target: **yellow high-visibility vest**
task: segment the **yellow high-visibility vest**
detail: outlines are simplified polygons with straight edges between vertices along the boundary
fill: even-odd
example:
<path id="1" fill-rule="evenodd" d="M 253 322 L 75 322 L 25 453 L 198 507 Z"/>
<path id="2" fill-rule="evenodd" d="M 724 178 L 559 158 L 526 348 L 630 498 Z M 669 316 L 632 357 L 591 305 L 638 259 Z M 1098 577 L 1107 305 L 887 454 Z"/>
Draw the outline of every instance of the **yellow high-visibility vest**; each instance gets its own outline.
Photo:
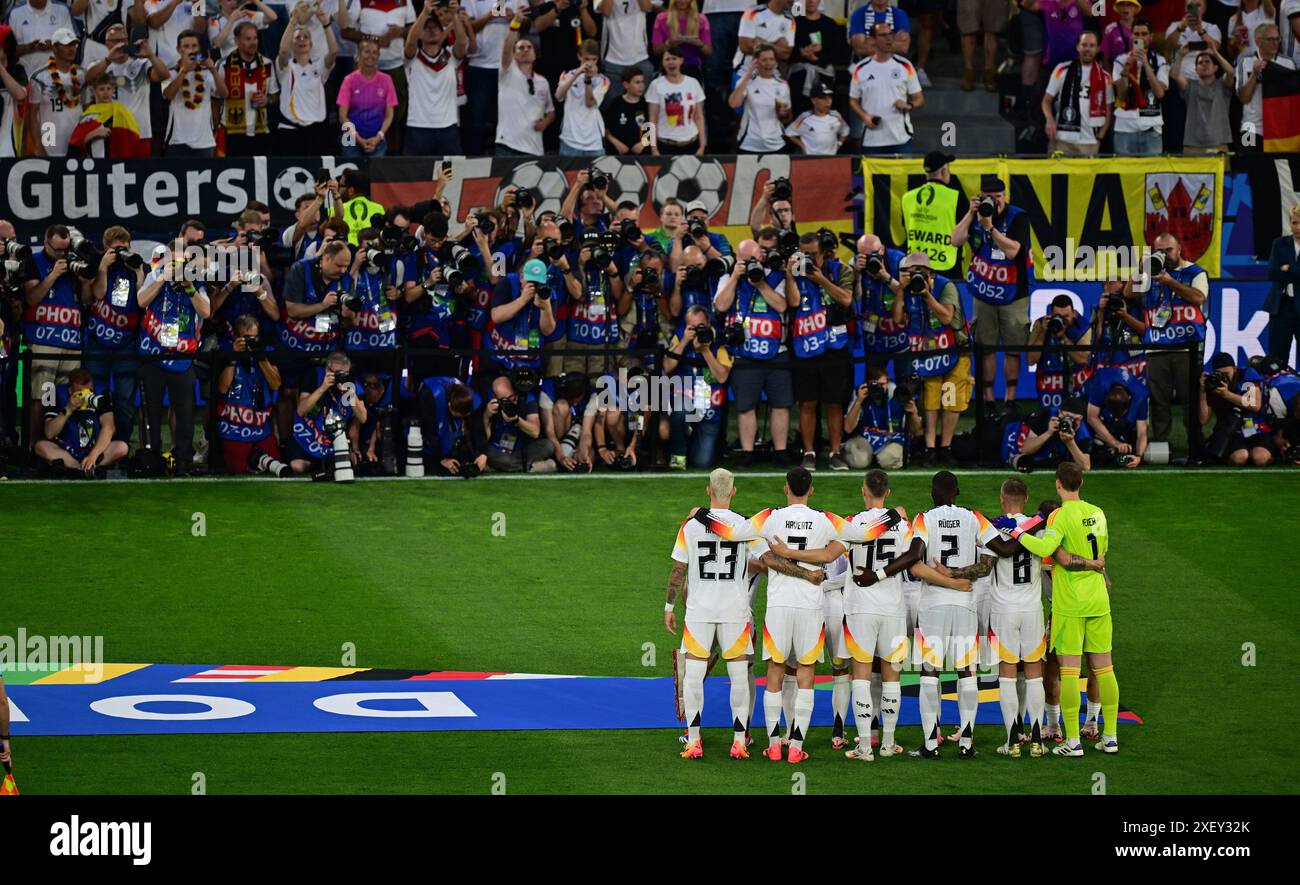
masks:
<path id="1" fill-rule="evenodd" d="M 902 199 L 903 216 L 908 253 L 919 251 L 929 255 L 934 269 L 941 270 L 951 268 L 956 262 L 958 249 L 950 244 L 950 238 L 955 224 L 958 202 L 961 196 L 957 190 L 938 181 L 928 181 L 922 185 L 905 193 Z"/>
<path id="2" fill-rule="evenodd" d="M 385 207 L 361 195 L 335 206 L 335 212 L 344 219 L 349 229 L 348 242 L 352 245 L 358 245 L 358 232 L 372 226 L 372 217 L 377 214 L 382 216 L 385 212 Z"/>

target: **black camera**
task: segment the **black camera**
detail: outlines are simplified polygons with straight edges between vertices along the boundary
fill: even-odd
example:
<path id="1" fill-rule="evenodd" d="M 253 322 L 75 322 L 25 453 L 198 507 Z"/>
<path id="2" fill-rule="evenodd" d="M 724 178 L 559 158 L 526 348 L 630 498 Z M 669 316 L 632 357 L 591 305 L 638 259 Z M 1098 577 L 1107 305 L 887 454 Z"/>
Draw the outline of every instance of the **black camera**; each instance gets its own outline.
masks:
<path id="1" fill-rule="evenodd" d="M 628 243 L 635 243 L 641 241 L 644 236 L 636 221 L 632 219 L 625 219 L 618 223 L 618 236 L 624 241 Z"/>
<path id="2" fill-rule="evenodd" d="M 1077 430 L 1077 426 L 1074 418 L 1066 415 L 1060 415 L 1058 418 L 1057 431 L 1060 436 L 1074 436 Z"/>
<path id="3" fill-rule="evenodd" d="M 112 250 L 115 256 L 114 265 L 120 264 L 133 271 L 141 269 L 144 263 L 143 258 L 124 247 L 116 247 Z"/>
<path id="4" fill-rule="evenodd" d="M 1046 333 L 1048 337 L 1059 337 L 1063 335 L 1065 331 L 1065 322 L 1063 318 L 1053 314 L 1048 316 L 1046 326 Z"/>
<path id="5" fill-rule="evenodd" d="M 371 245 L 366 247 L 363 254 L 366 267 L 372 273 L 380 273 L 384 271 L 394 257 L 393 253 L 379 245 Z"/>
<path id="6" fill-rule="evenodd" d="M 362 298 L 354 293 L 340 293 L 339 305 L 354 313 L 360 313 L 364 308 L 364 302 Z"/>
<path id="7" fill-rule="evenodd" d="M 802 252 L 798 252 L 792 272 L 796 277 L 807 277 L 815 268 L 815 262 L 810 254 Z"/>
<path id="8" fill-rule="evenodd" d="M 779 250 L 769 250 L 764 256 L 761 263 L 766 270 L 776 272 L 782 272 L 785 268 L 785 257 Z"/>
<path id="9" fill-rule="evenodd" d="M 835 253 L 839 246 L 839 239 L 835 232 L 824 227 L 817 230 L 818 244 L 819 249 L 824 253 Z"/>
<path id="10" fill-rule="evenodd" d="M 468 278 L 478 273 L 481 265 L 478 259 L 469 249 L 459 244 L 452 244 L 449 251 L 449 259 L 448 266 L 444 267 L 444 279 L 453 290 L 460 289 Z"/>
<path id="11" fill-rule="evenodd" d="M 609 179 L 608 175 L 593 165 L 588 171 L 588 183 L 597 190 L 604 191 L 608 189 L 609 183 Z"/>
<path id="12" fill-rule="evenodd" d="M 550 286 L 542 283 L 535 283 L 534 288 L 535 296 L 542 301 L 548 301 L 552 299 L 552 294 Z"/>
<path id="13" fill-rule="evenodd" d="M 322 167 L 315 172 L 314 181 L 317 184 L 323 184 L 332 180 L 332 176 L 329 170 Z"/>
<path id="14" fill-rule="evenodd" d="M 722 277 L 730 274 L 735 266 L 736 262 L 735 256 L 731 254 L 723 254 L 716 257 L 707 259 L 704 268 L 704 273 L 716 277 Z"/>
<path id="15" fill-rule="evenodd" d="M 784 256 L 789 256 L 799 249 L 799 244 L 800 238 L 798 233 L 789 229 L 783 229 L 778 232 L 777 249 Z"/>
<path id="16" fill-rule="evenodd" d="M 335 371 L 333 382 L 335 389 L 340 388 L 344 385 L 350 383 L 355 383 L 356 377 L 354 373 L 350 371 Z"/>
<path id="17" fill-rule="evenodd" d="M 1125 307 L 1125 301 L 1123 295 L 1118 293 L 1112 293 L 1105 296 L 1103 303 L 1103 311 L 1108 319 L 1112 318 L 1119 313 L 1120 309 Z"/>
<path id="18" fill-rule="evenodd" d="M 697 218 L 693 218 L 688 221 L 687 226 L 689 235 L 692 240 L 696 240 L 708 236 L 708 231 L 707 224 L 701 219 Z"/>
<path id="19" fill-rule="evenodd" d="M 1145 269 L 1147 275 L 1153 278 L 1165 272 L 1166 268 L 1166 257 L 1164 253 L 1160 252 L 1153 252 L 1146 258 Z"/>
<path id="20" fill-rule="evenodd" d="M 773 184 L 772 201 L 790 201 L 792 198 L 792 188 L 790 182 L 786 177 L 774 179 Z"/>
<path id="21" fill-rule="evenodd" d="M 708 324 L 702 323 L 693 327 L 695 334 L 695 339 L 698 344 L 707 346 L 712 344 L 715 337 L 713 328 Z"/>
<path id="22" fill-rule="evenodd" d="M 497 398 L 497 402 L 500 413 L 505 420 L 514 420 L 518 418 L 519 412 L 519 405 L 517 399 L 513 398 Z"/>
<path id="23" fill-rule="evenodd" d="M 745 260 L 745 268 L 744 273 L 745 277 L 751 284 L 756 285 L 764 281 L 766 277 L 766 269 L 763 262 L 756 258 L 751 258 Z M 779 258 L 777 254 L 778 265 L 777 269 L 780 269 Z"/>
<path id="24" fill-rule="evenodd" d="M 575 228 L 573 223 L 570 219 L 562 217 L 555 218 L 555 223 L 559 232 L 561 241 L 569 241 L 575 236 Z"/>
<path id="25" fill-rule="evenodd" d="M 978 215 L 983 218 L 990 218 L 994 217 L 997 211 L 997 205 L 995 200 L 992 196 L 984 195 L 979 198 L 977 206 Z"/>
<path id="26" fill-rule="evenodd" d="M 884 406 L 888 399 L 887 384 L 876 382 L 867 382 L 862 385 L 866 390 L 866 397 L 867 401 L 876 406 Z"/>
<path id="27" fill-rule="evenodd" d="M 866 256 L 864 263 L 864 271 L 866 275 L 873 277 L 878 275 L 885 270 L 886 265 L 883 257 L 878 254 L 870 254 Z"/>
<path id="28" fill-rule="evenodd" d="M 253 351 L 266 346 L 268 342 L 264 341 L 260 336 L 241 336 L 240 338 L 246 351 Z"/>
<path id="29" fill-rule="evenodd" d="M 534 192 L 528 189 L 520 189 L 516 191 L 516 204 L 522 209 L 530 209 L 535 207 L 536 203 L 536 198 Z"/>
<path id="30" fill-rule="evenodd" d="M 695 290 L 699 290 L 707 285 L 707 277 L 704 269 L 697 266 L 686 266 L 681 272 L 681 279 L 684 286 L 688 289 Z"/>
<path id="31" fill-rule="evenodd" d="M 400 226 L 390 224 L 382 228 L 379 239 L 385 248 L 391 252 L 406 253 L 415 252 L 419 247 L 419 243 L 416 238 Z"/>
<path id="32" fill-rule="evenodd" d="M 537 389 L 539 382 L 536 370 L 528 367 L 517 367 L 509 372 L 508 376 L 514 389 L 518 395 L 524 396 Z"/>
<path id="33" fill-rule="evenodd" d="M 564 256 L 565 252 L 564 248 L 560 241 L 549 237 L 542 240 L 542 255 L 548 260 L 553 262 L 558 260 Z"/>
<path id="34" fill-rule="evenodd" d="M 653 290 L 658 288 L 661 283 L 661 279 L 658 270 L 652 267 L 640 267 L 640 281 L 639 288 L 646 290 Z"/>
<path id="35" fill-rule="evenodd" d="M 907 286 L 907 292 L 914 295 L 919 295 L 924 293 L 928 287 L 928 276 L 923 272 L 919 272 L 914 269 L 911 273 Z"/>
<path id="36" fill-rule="evenodd" d="M 739 323 L 730 323 L 723 328 L 721 336 L 723 344 L 729 348 L 738 348 L 743 347 L 746 336 L 745 328 L 743 324 Z"/>
<path id="37" fill-rule="evenodd" d="M 1119 452 L 1115 447 L 1105 446 L 1099 448 L 1095 447 L 1092 451 L 1094 462 L 1099 466 L 1106 466 L 1120 468 L 1127 467 L 1133 461 L 1137 460 L 1137 456 Z"/>
<path id="38" fill-rule="evenodd" d="M 1203 382 L 1204 390 L 1208 393 L 1216 393 L 1228 386 L 1230 380 L 1226 374 L 1220 371 L 1213 371 L 1206 376 Z"/>
<path id="39" fill-rule="evenodd" d="M 475 214 L 478 229 L 487 237 L 491 237 L 495 230 L 495 221 L 492 215 L 488 213 L 481 212 Z"/>
<path id="40" fill-rule="evenodd" d="M 923 381 L 917 373 L 911 373 L 895 381 L 894 398 L 902 402 L 916 399 L 923 388 Z"/>

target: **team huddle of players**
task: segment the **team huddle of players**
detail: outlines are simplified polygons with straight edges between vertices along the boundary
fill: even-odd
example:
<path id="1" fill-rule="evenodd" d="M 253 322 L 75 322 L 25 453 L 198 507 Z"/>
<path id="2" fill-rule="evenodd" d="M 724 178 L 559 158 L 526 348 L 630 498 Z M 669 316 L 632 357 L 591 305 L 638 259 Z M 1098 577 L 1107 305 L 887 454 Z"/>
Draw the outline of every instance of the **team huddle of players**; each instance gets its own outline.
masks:
<path id="1" fill-rule="evenodd" d="M 1028 489 L 1018 477 L 1003 482 L 1000 498 L 1003 515 L 994 522 L 957 504 L 957 476 L 942 470 L 931 479 L 933 508 L 912 517 L 885 502 L 891 493 L 888 476 L 880 469 L 867 472 L 862 488 L 865 510 L 848 519 L 809 507 L 813 476 L 801 467 L 788 472 L 784 489 L 788 505 L 744 517 L 731 510 L 735 476 L 721 468 L 709 474 L 709 508 L 695 510 L 678 531 L 665 609 L 665 626 L 676 633 L 675 603 L 684 595 L 685 611 L 677 670 L 679 712 L 688 724 L 682 758 L 700 758 L 704 684 L 715 646 L 729 677 L 733 736 L 731 758 L 748 759 L 750 722 L 755 713 L 753 601 L 760 575 L 767 574 L 766 616 L 762 627 L 762 658 L 768 662 L 762 703 L 769 760 L 802 763 L 814 705 L 814 668 L 828 652 L 834 672 L 832 698 L 836 718 L 831 747 L 860 762 L 904 753 L 895 736 L 901 704 L 900 674 L 909 657 L 920 666 L 919 704 L 923 741 L 912 757 L 939 757 L 940 673 L 955 669 L 960 726 L 954 735 L 962 758 L 974 758 L 973 727 L 980 702 L 976 666 L 996 660 L 1006 739 L 997 752 L 1018 758 L 1025 742 L 1032 756 L 1046 756 L 1045 741 L 1056 741 L 1052 754 L 1082 757 L 1081 737 L 1098 738 L 1096 750 L 1117 753 L 1118 686 L 1111 662 L 1110 585 L 1104 568 L 1109 535 L 1103 511 L 1081 500 L 1082 471 L 1068 462 L 1057 469 L 1056 490 L 1062 504 L 1047 501 L 1034 516 L 1024 515 Z M 1090 675 L 1087 723 L 1080 728 L 1080 675 L 1085 656 Z M 850 701 L 858 737 L 851 747 L 843 733 Z M 1050 637 L 1043 618 L 1043 594 L 1051 601 Z"/>

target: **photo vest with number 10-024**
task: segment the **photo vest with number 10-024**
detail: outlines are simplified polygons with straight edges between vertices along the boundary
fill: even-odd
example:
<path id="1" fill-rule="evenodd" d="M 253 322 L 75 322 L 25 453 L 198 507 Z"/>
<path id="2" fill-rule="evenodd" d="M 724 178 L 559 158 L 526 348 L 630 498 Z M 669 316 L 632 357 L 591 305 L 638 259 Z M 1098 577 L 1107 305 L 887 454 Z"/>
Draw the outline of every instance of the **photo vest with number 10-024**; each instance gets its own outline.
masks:
<path id="1" fill-rule="evenodd" d="M 922 185 L 905 193 L 902 199 L 902 207 L 908 253 L 921 251 L 930 256 L 933 268 L 948 269 L 955 264 L 957 257 L 957 248 L 951 245 L 950 238 L 954 227 L 960 195 L 956 189 L 935 181 L 928 181 Z"/>

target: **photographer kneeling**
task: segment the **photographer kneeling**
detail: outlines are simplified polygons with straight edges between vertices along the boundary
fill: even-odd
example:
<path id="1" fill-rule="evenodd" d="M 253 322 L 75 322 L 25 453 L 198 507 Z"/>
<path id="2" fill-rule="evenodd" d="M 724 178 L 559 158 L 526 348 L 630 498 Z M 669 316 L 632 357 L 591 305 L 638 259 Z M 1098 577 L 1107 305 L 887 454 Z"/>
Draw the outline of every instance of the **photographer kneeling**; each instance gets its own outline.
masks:
<path id="1" fill-rule="evenodd" d="M 425 451 L 433 451 L 436 463 L 435 472 L 441 476 L 455 475 L 471 478 L 481 473 L 487 466 L 485 427 L 482 421 L 474 420 L 474 411 L 479 405 L 478 396 L 455 377 L 435 376 L 424 380 L 420 387 L 418 397 L 421 429 Z"/>
<path id="2" fill-rule="evenodd" d="M 1236 366 L 1231 354 L 1220 352 L 1211 361 L 1211 372 L 1203 375 L 1199 412 L 1202 425 L 1208 424 L 1212 416 L 1216 419 L 1214 430 L 1205 447 L 1207 455 L 1225 464 L 1263 466 L 1272 462 L 1278 455 L 1272 434 L 1268 430 L 1268 411 L 1264 402 L 1262 377 L 1253 368 Z"/>
<path id="3" fill-rule="evenodd" d="M 550 441 L 541 436 L 541 429 L 537 400 L 531 391 L 525 392 L 517 390 L 516 375 L 501 375 L 491 382 L 491 397 L 480 410 L 479 419 L 486 437 L 486 464 L 488 469 L 498 472 L 554 472 L 553 449 Z"/>
<path id="4" fill-rule="evenodd" d="M 1148 391 L 1143 379 L 1121 368 L 1102 368 L 1088 382 L 1087 422 L 1094 435 L 1090 456 L 1098 466 L 1137 467 L 1141 462 L 1148 446 Z"/>
<path id="5" fill-rule="evenodd" d="M 278 477 L 290 476 L 292 470 L 282 462 L 281 452 L 274 433 L 272 414 L 275 393 L 281 387 L 281 378 L 259 337 L 259 322 L 254 314 L 243 314 L 234 321 L 232 349 L 238 357 L 220 370 L 217 381 L 218 403 L 217 433 L 221 443 L 225 469 L 232 474 L 245 474 L 251 471 L 268 473 Z"/>
<path id="6" fill-rule="evenodd" d="M 1020 423 L 1012 422 L 1006 425 L 1002 443 L 1002 456 L 1005 462 L 1021 472 L 1030 472 L 1037 467 L 1053 467 L 1070 460 L 1085 471 L 1091 470 L 1092 462 L 1086 448 L 1090 446 L 1091 434 L 1084 420 L 1087 406 L 1080 400 L 1070 400 L 1060 408 L 1041 409 Z"/>
<path id="7" fill-rule="evenodd" d="M 673 378 L 675 401 L 684 401 L 688 408 L 674 411 L 670 417 L 670 469 L 679 470 L 689 467 L 710 468 L 717 462 L 719 438 L 723 430 L 727 398 L 726 383 L 731 373 L 732 358 L 711 325 L 709 312 L 704 307 L 696 306 L 686 310 L 684 330 L 680 337 L 675 336 L 664 359 L 664 372 Z"/>
<path id="8" fill-rule="evenodd" d="M 875 464 L 886 471 L 902 468 L 911 439 L 923 433 L 917 405 L 915 383 L 911 379 L 898 382 L 891 397 L 887 366 L 879 365 L 867 368 L 867 383 L 860 385 L 844 416 L 844 431 L 850 435 L 844 445 L 845 456 L 851 469 L 862 470 Z"/>
<path id="9" fill-rule="evenodd" d="M 293 428 L 293 435 L 289 450 L 290 465 L 296 474 L 313 473 L 313 479 L 329 479 L 331 474 L 329 468 L 345 476 L 351 469 L 339 470 L 343 466 L 336 456 L 346 452 L 351 465 L 355 465 L 361 455 L 347 440 L 355 427 L 357 433 L 367 417 L 366 405 L 358 396 L 349 358 L 344 353 L 334 352 L 327 359 L 316 390 L 300 393 Z"/>

